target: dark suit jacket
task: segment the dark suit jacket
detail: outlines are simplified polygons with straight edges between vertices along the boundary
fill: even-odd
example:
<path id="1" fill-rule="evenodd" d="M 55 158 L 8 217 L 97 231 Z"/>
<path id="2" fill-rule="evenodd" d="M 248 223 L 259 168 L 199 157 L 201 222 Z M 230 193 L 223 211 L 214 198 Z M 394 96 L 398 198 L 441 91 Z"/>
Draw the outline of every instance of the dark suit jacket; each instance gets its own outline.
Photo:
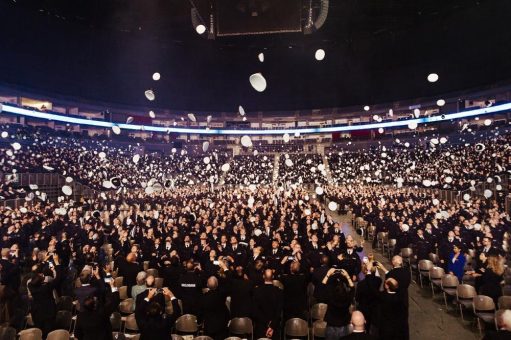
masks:
<path id="1" fill-rule="evenodd" d="M 206 335 L 214 335 L 225 330 L 226 330 L 229 319 L 229 312 L 225 303 L 226 299 L 226 295 L 217 289 L 218 290 L 209 291 L 204 294 L 201 299 L 202 304 L 201 309 L 201 315 L 204 322 L 204 330 Z"/>
<path id="2" fill-rule="evenodd" d="M 21 279 L 20 274 L 20 270 L 18 266 L 4 259 L 0 259 L 0 263 L 2 267 L 1 272 L 1 283 L 6 286 L 15 291 L 17 291 L 19 287 Z"/>
<path id="3" fill-rule="evenodd" d="M 95 286 L 89 285 L 85 285 L 87 286 L 82 286 L 74 289 L 74 294 L 79 303 L 79 306 L 83 305 L 84 300 L 88 297 L 91 296 L 96 296 L 98 292 L 98 290 Z"/>
<path id="4" fill-rule="evenodd" d="M 82 310 L 79 314 L 77 318 L 75 330 L 75 338 L 78 340 L 112 340 L 112 329 L 110 321 L 110 316 L 113 312 L 119 303 L 119 292 L 111 293 L 107 291 L 104 304 L 99 306 L 96 310 L 92 311 Z"/>
<path id="5" fill-rule="evenodd" d="M 148 317 L 146 311 L 147 307 L 149 306 L 149 302 L 142 300 L 139 305 L 137 302 L 135 317 L 136 316 L 137 325 L 140 330 L 140 340 L 166 340 L 170 339 L 171 330 L 176 320 L 182 314 L 177 299 L 173 299 L 171 302 L 173 307 L 174 313 L 171 315 L 164 314 L 156 317 Z"/>
<path id="6" fill-rule="evenodd" d="M 284 286 L 284 312 L 286 318 L 291 318 L 295 317 L 304 318 L 305 316 L 304 312 L 306 311 L 307 307 L 307 293 L 308 277 L 303 274 L 291 274 L 282 276 L 281 280 Z"/>
<path id="7" fill-rule="evenodd" d="M 120 257 L 117 264 L 119 269 L 118 275 L 124 277 L 124 285 L 126 285 L 128 289 L 128 294 L 131 298 L 131 289 L 136 283 L 136 277 L 139 272 L 143 270 L 143 267 L 136 263 L 129 263 L 122 257 Z"/>
<path id="8" fill-rule="evenodd" d="M 232 317 L 251 317 L 252 313 L 252 303 L 253 283 L 252 281 L 234 277 L 229 275 L 229 283 L 231 300 L 230 309 Z"/>
<path id="9" fill-rule="evenodd" d="M 266 283 L 254 289 L 253 308 L 253 318 L 256 324 L 256 332 L 258 337 L 264 337 L 264 333 L 267 328 L 269 323 L 271 322 L 271 326 L 277 334 L 280 329 L 280 316 L 282 311 L 283 297 L 282 291 L 271 284 L 266 284 Z"/>
<path id="10" fill-rule="evenodd" d="M 57 275 L 51 282 L 42 284 L 38 286 L 34 286 L 31 282 L 28 286 L 32 296 L 31 313 L 35 326 L 42 329 L 44 334 L 51 330 L 50 329 L 56 314 L 56 306 L 53 294 L 53 290 L 58 287 L 63 277 L 62 273 L 63 267 L 60 265 L 55 267 Z"/>

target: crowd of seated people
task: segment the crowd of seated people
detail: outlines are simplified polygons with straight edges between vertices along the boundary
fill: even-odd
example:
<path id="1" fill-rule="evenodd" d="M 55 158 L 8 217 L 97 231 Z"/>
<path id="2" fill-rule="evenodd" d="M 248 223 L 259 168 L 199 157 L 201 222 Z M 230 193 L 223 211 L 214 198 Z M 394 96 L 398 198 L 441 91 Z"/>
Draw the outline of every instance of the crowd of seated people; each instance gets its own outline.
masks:
<path id="1" fill-rule="evenodd" d="M 252 184 L 271 185 L 273 178 L 274 156 L 258 155 L 239 155 L 234 157 L 230 162 L 230 171 L 226 171 L 224 179 L 226 184 L 233 185 L 248 185 Z"/>
<path id="2" fill-rule="evenodd" d="M 411 248 L 415 262 L 438 256 L 436 264 L 462 281 L 472 283 L 478 292 L 497 302 L 503 293 L 500 284 L 505 275 L 504 262 L 507 251 L 511 221 L 500 196 L 486 198 L 473 195 L 460 201 L 448 202 L 411 186 L 416 180 L 395 181 L 396 175 L 387 179 L 390 186 L 344 178 L 335 185 L 325 186 L 325 194 L 312 194 L 297 184 L 308 183 L 324 184 L 326 177 L 322 157 L 318 155 L 281 155 L 279 181 L 295 185 L 273 188 L 265 185 L 262 168 L 271 176 L 273 158 L 258 155 L 235 158 L 224 178 L 234 184 L 248 184 L 237 179 L 248 176 L 253 187 L 213 187 L 208 184 L 218 182 L 226 156 L 214 152 L 202 157 L 173 153 L 169 156 L 147 155 L 135 160 L 130 150 L 109 148 L 105 143 L 46 137 L 42 140 L 29 139 L 2 159 L 2 171 L 9 173 L 29 171 L 55 171 L 101 189 L 115 176 L 129 190 L 104 192 L 96 197 L 73 202 L 68 199 L 27 202 L 16 208 L 0 207 L 0 279 L 2 286 L 0 301 L 6 312 L 0 318 L 18 330 L 31 326 L 39 328 L 44 335 L 62 327 L 62 310 L 77 315 L 75 324 L 66 326 L 79 340 L 110 338 L 112 331 L 118 330 L 110 319 L 117 311 L 126 316 L 125 327 L 141 334 L 141 339 L 168 339 L 171 332 L 178 332 L 178 317 L 188 314 L 196 316 L 205 335 L 222 340 L 232 333 L 227 326 L 232 318 L 248 317 L 253 321 L 255 338 L 280 338 L 287 320 L 295 318 L 307 320 L 311 304 L 323 303 L 329 306 L 320 319 L 326 323 L 324 331 L 326 339 L 353 338 L 361 331 L 370 339 L 408 339 L 408 291 L 410 272 L 400 255 L 402 249 Z M 487 180 L 481 169 L 461 171 L 459 163 L 489 166 L 492 179 L 504 173 L 509 162 L 507 135 L 483 142 L 484 150 L 478 150 L 475 145 L 453 146 L 448 150 L 409 149 L 372 151 L 368 157 L 362 153 L 346 154 L 345 167 L 361 171 L 386 171 L 396 165 L 395 171 L 407 173 L 405 164 L 412 159 L 411 178 L 433 173 L 444 176 L 444 167 L 450 166 L 451 176 L 463 187 L 472 180 Z M 340 212 L 351 211 L 374 227 L 373 248 L 379 247 L 382 234 L 396 242 L 391 250 L 393 268 L 388 270 L 369 253 L 353 235 L 344 235 L 346 227 L 335 221 L 329 210 Z M 159 190 L 145 190 L 167 180 L 173 182 Z M 336 202 L 339 209 L 330 209 L 322 197 Z M 393 160 L 373 168 L 380 158 Z M 253 160 L 266 162 L 267 166 L 252 164 Z M 252 181 L 249 170 L 257 173 Z M 68 299 L 77 302 L 69 308 Z"/>
<path id="3" fill-rule="evenodd" d="M 294 318 L 306 319 L 310 303 L 324 303 L 329 305 L 324 317 L 327 339 L 334 339 L 351 332 L 350 317 L 350 306 L 363 297 L 355 298 L 354 284 L 375 271 L 363 253 L 362 245 L 343 233 L 344 226 L 334 221 L 320 202 L 301 189 L 285 191 L 269 188 L 248 189 L 222 188 L 213 191 L 207 186 L 191 186 L 147 195 L 145 191 L 111 194 L 78 204 L 71 202 L 39 202 L 25 210 L 0 208 L 2 237 L 0 243 L 2 250 L 1 282 L 4 286 L 4 299 L 9 315 L 7 322 L 18 330 L 30 326 L 39 328 L 45 335 L 62 326 L 59 321 L 68 299 L 76 301 L 70 312 L 78 314 L 73 328 L 76 339 L 105 338 L 113 329 L 109 319 L 113 312 L 119 312 L 136 321 L 135 331 L 141 334 L 141 339 L 166 339 L 175 328 L 175 320 L 184 314 L 193 314 L 202 323 L 204 334 L 221 340 L 229 334 L 228 321 L 236 317 L 246 317 L 253 320 L 255 337 L 279 338 L 285 321 Z M 396 296 L 398 290 L 408 284 L 388 274 L 383 292 L 374 286 L 370 291 L 376 299 L 373 307 L 382 312 L 392 304 L 405 305 L 404 289 Z M 366 315 L 380 339 L 404 339 L 407 335 L 395 333 L 387 327 L 389 316 Z M 407 329 L 406 311 L 404 307 L 393 317 Z M 313 284 L 314 290 L 308 294 L 309 282 Z M 224 304 L 229 295 L 229 308 Z"/>
<path id="4" fill-rule="evenodd" d="M 279 182 L 292 184 L 311 183 L 321 184 L 326 182 L 326 171 L 322 156 L 318 154 L 284 154 L 280 156 L 279 173 Z"/>
<path id="5" fill-rule="evenodd" d="M 355 151 L 341 151 L 328 154 L 330 169 L 334 182 L 338 184 L 351 183 L 375 183 L 396 184 L 406 186 L 417 186 L 447 189 L 451 190 L 465 190 L 482 181 L 500 181 L 502 175 L 508 174 L 511 152 L 509 145 L 511 138 L 511 134 L 507 133 L 501 135 L 493 136 L 474 143 L 451 144 L 447 138 L 429 138 L 424 145 L 419 144 L 412 147 L 407 143 L 399 143 L 391 147 L 375 146 Z"/>
<path id="6" fill-rule="evenodd" d="M 226 154 L 212 151 L 200 156 L 187 155 L 184 150 L 179 152 L 175 149 L 167 156 L 156 153 L 137 156 L 131 146 L 119 146 L 105 142 L 55 137 L 48 135 L 36 136 L 31 139 L 10 139 L 10 144 L 6 144 L 0 150 L 5 155 L 0 161 L 0 172 L 7 175 L 28 172 L 36 173 L 41 172 L 55 172 L 98 190 L 117 189 L 121 187 L 133 188 L 145 187 L 149 181 L 158 183 L 162 186 L 172 187 L 200 183 L 208 183 L 217 184 L 220 177 L 220 167 L 229 160 Z M 20 197 L 19 193 L 6 180 L 2 189 L 4 199 Z"/>
<path id="7" fill-rule="evenodd" d="M 328 187 L 326 195 L 329 199 L 339 203 L 340 209 L 350 209 L 357 216 L 362 216 L 367 221 L 373 236 L 373 248 L 377 247 L 379 242 L 387 242 L 388 252 L 398 256 L 404 248 L 411 248 L 411 259 L 417 264 L 423 260 L 433 260 L 435 265 L 443 268 L 445 272 L 457 276 L 458 282 L 471 283 L 479 294 L 491 297 L 496 305 L 503 294 L 502 285 L 511 234 L 511 219 L 503 204 L 496 199 L 475 196 L 467 200 L 461 200 L 449 203 L 438 199 L 435 195 L 412 188 L 400 188 L 377 185 L 372 186 L 355 185 L 343 187 Z M 395 245 L 389 246 L 388 240 L 393 240 Z"/>

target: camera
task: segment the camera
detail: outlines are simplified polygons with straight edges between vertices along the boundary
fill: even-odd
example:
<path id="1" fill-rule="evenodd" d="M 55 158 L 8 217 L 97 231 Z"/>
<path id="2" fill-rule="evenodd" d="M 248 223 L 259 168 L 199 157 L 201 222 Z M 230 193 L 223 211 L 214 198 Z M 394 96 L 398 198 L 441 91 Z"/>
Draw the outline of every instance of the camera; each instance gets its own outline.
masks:
<path id="1" fill-rule="evenodd" d="M 377 261 L 373 261 L 372 265 L 375 267 L 378 266 L 378 262 Z"/>

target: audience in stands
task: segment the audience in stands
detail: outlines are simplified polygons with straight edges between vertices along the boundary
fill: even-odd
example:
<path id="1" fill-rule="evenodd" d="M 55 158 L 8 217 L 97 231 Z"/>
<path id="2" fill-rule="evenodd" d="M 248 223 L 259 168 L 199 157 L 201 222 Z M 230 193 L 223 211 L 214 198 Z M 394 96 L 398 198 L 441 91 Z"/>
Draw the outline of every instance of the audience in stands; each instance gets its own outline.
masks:
<path id="1" fill-rule="evenodd" d="M 311 301 L 326 303 L 326 338 L 335 339 L 348 335 L 351 323 L 355 331 L 351 338 L 372 339 L 364 330 L 379 339 L 408 339 L 408 290 L 411 280 L 410 264 L 430 258 L 431 253 L 439 255 L 438 265 L 465 281 L 473 279 L 478 292 L 497 300 L 502 295 L 501 282 L 506 272 L 504 266 L 511 223 L 500 196 L 485 197 L 472 193 L 458 200 L 440 200 L 435 194 L 413 186 L 424 186 L 424 179 L 437 183 L 431 187 L 459 189 L 475 186 L 470 181 L 504 180 L 510 156 L 506 147 L 508 135 L 485 141 L 486 149 L 479 151 L 471 145 L 463 147 L 432 144 L 436 148 L 371 151 L 367 153 L 343 153 L 332 168 L 337 185 L 325 186 L 327 169 L 320 155 L 284 154 L 279 160 L 279 180 L 283 186 L 271 187 L 274 158 L 261 156 L 235 158 L 226 174 L 220 168 L 229 161 L 225 155 L 211 154 L 207 158 L 174 153 L 168 156 L 148 155 L 134 161 L 131 150 L 109 149 L 107 143 L 50 138 L 38 143 L 28 142 L 1 161 L 2 171 L 9 174 L 31 171 L 54 171 L 103 191 L 75 202 L 68 197 L 40 200 L 27 195 L 38 189 L 23 188 L 24 194 L 17 193 L 15 181 L 3 188 L 6 198 L 22 195 L 28 199 L 13 208 L 0 207 L 1 282 L 12 307 L 13 301 L 23 301 L 9 323 L 21 330 L 16 313 L 25 315 L 29 306 L 33 324 L 47 334 L 55 328 L 60 297 L 69 296 L 78 303 L 70 309 L 77 313 L 75 334 L 78 339 L 103 339 L 111 334 L 109 317 L 113 311 L 133 312 L 142 339 L 168 339 L 177 318 L 183 314 L 194 314 L 203 326 L 204 334 L 220 340 L 228 336 L 228 321 L 234 317 L 249 317 L 253 320 L 255 337 L 280 338 L 283 324 L 289 318 L 305 318 Z M 389 271 L 370 254 L 365 258 L 363 244 L 344 232 L 346 228 L 329 213 L 350 211 L 367 222 L 366 233 L 374 233 L 376 247 L 384 237 L 394 240 L 392 267 Z M 326 191 L 311 193 L 300 184 L 313 183 Z M 132 302 L 128 311 L 118 308 L 120 298 Z M 231 186 L 212 187 L 223 177 Z M 406 247 L 412 249 L 408 258 L 399 255 Z M 505 314 L 499 324 L 506 331 L 508 327 Z M 132 301 L 117 292 L 120 287 Z M 334 210 L 327 202 L 337 202 Z M 362 313 L 350 313 L 354 307 Z M 489 175 L 482 172 L 491 166 Z"/>

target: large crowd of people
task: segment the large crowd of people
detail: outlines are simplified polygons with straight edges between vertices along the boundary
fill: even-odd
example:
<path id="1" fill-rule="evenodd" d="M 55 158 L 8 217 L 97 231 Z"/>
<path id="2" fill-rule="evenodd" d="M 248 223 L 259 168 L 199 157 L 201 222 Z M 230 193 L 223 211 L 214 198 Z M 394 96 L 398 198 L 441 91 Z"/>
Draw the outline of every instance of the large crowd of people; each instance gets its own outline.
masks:
<path id="1" fill-rule="evenodd" d="M 230 336 L 229 319 L 246 317 L 253 321 L 255 338 L 281 338 L 286 321 L 295 318 L 309 320 L 311 305 L 324 303 L 327 307 L 324 315 L 326 339 L 353 338 L 359 333 L 370 339 L 408 339 L 408 287 L 410 283 L 410 259 L 403 260 L 400 249 L 412 247 L 414 263 L 438 254 L 437 264 L 497 302 L 502 294 L 501 282 L 506 275 L 504 265 L 508 251 L 511 222 L 501 195 L 488 197 L 472 195 L 456 201 L 444 201 L 435 196 L 434 188 L 463 189 L 482 181 L 502 184 L 510 163 L 509 135 L 499 136 L 470 145 L 450 146 L 442 140 L 422 148 L 401 147 L 331 154 L 328 159 L 333 181 L 327 185 L 327 167 L 322 156 L 315 154 L 282 154 L 279 160 L 278 185 L 273 185 L 274 156 L 257 155 L 229 157 L 214 150 L 199 156 L 173 151 L 168 155 L 139 155 L 130 147 L 115 147 L 106 142 L 36 135 L 23 139 L 1 136 L 9 142 L 0 161 L 1 171 L 7 175 L 24 172 L 55 172 L 98 189 L 102 194 L 74 201 L 65 196 L 58 200 L 27 200 L 15 208 L 0 207 L 1 284 L 0 301 L 5 310 L 0 319 L 18 330 L 31 326 L 41 329 L 44 335 L 60 327 L 61 311 L 66 310 L 65 300 L 76 301 L 69 311 L 78 315 L 71 329 L 77 339 L 110 339 L 114 327 L 110 316 L 118 311 L 134 321 L 142 339 L 168 339 L 171 332 L 178 332 L 176 320 L 187 313 L 196 316 L 204 334 L 218 340 Z M 350 212 L 368 224 L 361 234 L 373 233 L 374 245 L 364 247 L 364 239 L 347 231 L 351 229 L 334 216 Z M 382 233 L 395 241 L 390 269 L 376 260 L 371 248 L 377 248 Z M 4 178 L 3 198 L 15 198 L 22 194 Z M 322 190 L 306 190 L 305 183 L 312 183 Z M 431 193 L 415 186 L 431 187 Z M 222 177 L 227 185 L 218 185 Z"/>

